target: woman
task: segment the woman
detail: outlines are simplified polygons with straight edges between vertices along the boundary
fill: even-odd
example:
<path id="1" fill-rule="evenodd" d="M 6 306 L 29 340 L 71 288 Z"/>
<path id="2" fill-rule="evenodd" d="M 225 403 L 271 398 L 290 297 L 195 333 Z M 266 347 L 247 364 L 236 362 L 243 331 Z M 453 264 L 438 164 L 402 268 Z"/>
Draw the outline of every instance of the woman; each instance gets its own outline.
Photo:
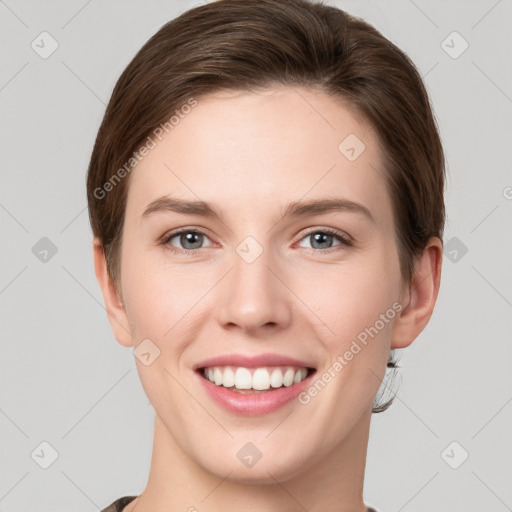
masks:
<path id="1" fill-rule="evenodd" d="M 154 447 L 148 483 L 141 495 L 119 497 L 105 511 L 141 512 L 178 510 L 315 511 L 372 511 L 363 502 L 364 471 L 371 415 L 390 406 L 374 402 L 387 368 L 394 368 L 393 350 L 408 347 L 430 320 L 439 290 L 444 219 L 444 157 L 437 127 L 421 77 L 407 56 L 368 24 L 333 7 L 304 0 L 222 0 L 190 10 L 164 26 L 147 42 L 124 71 L 112 94 L 92 154 L 87 180 L 90 219 L 94 235 L 95 270 L 116 340 L 125 347 L 133 347 L 141 383 L 155 410 Z"/>

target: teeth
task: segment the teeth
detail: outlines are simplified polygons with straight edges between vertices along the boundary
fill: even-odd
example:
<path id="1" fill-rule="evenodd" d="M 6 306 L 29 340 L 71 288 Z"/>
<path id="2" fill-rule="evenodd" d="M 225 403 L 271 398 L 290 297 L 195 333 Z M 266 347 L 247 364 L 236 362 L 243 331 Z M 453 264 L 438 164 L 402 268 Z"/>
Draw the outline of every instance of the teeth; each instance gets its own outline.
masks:
<path id="1" fill-rule="evenodd" d="M 284 386 L 288 387 L 292 385 L 294 381 L 295 372 L 294 372 L 293 368 L 288 368 L 285 373 L 283 377 L 283 382 Z"/>
<path id="2" fill-rule="evenodd" d="M 246 368 L 237 368 L 235 375 L 235 384 L 234 384 L 237 389 L 251 389 L 252 385 L 252 377 L 250 371 Z M 217 384 L 218 385 L 222 385 L 222 381 L 221 383 Z"/>
<path id="3" fill-rule="evenodd" d="M 281 371 L 282 370 L 276 369 L 274 370 L 273 370 L 271 375 L 270 378 L 270 383 L 271 387 L 276 388 L 280 388 L 283 384 L 283 375 Z"/>
<path id="4" fill-rule="evenodd" d="M 252 377 L 252 388 L 258 390 L 266 390 L 271 387 L 270 376 L 269 372 L 265 369 L 259 367 L 254 373 Z"/>
<path id="5" fill-rule="evenodd" d="M 214 382 L 217 385 L 221 385 L 223 381 L 223 375 L 220 369 L 221 368 L 215 367 L 213 372 Z"/>
<path id="6" fill-rule="evenodd" d="M 273 388 L 287 387 L 300 382 L 307 377 L 307 368 L 285 367 L 266 367 L 250 369 L 242 367 L 216 367 L 210 367 L 203 370 L 203 376 L 218 386 L 240 390 L 251 390 L 264 391 Z"/>
<path id="7" fill-rule="evenodd" d="M 223 376 L 223 380 L 222 384 L 226 387 L 231 387 L 235 386 L 235 375 L 234 371 L 230 368 L 226 368 L 224 371 Z"/>

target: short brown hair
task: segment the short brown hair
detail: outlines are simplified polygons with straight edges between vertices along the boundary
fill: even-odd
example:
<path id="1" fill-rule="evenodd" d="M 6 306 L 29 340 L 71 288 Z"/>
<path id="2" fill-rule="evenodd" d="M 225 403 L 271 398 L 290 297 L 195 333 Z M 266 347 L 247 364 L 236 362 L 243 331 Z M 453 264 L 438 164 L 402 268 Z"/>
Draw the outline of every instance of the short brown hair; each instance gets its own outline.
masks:
<path id="1" fill-rule="evenodd" d="M 445 218 L 444 195 L 445 164 L 442 146 L 428 96 L 420 75 L 409 57 L 369 24 L 337 8 L 308 0 L 220 0 L 190 10 L 164 25 L 138 52 L 117 81 L 96 138 L 88 170 L 87 187 L 90 220 L 93 232 L 101 241 L 111 277 L 117 283 L 120 265 L 120 250 L 129 179 L 126 164 L 151 132 L 167 121 L 172 113 L 191 100 L 219 90 L 249 91 L 276 85 L 315 87 L 342 99 L 375 129 L 382 149 L 388 189 L 392 202 L 402 277 L 410 283 L 416 257 L 422 253 L 430 236 L 442 238 Z M 374 408 L 373 413 L 388 408 L 392 401 Z M 392 349 L 388 368 L 396 368 Z M 124 167 L 123 179 L 111 180 Z"/>

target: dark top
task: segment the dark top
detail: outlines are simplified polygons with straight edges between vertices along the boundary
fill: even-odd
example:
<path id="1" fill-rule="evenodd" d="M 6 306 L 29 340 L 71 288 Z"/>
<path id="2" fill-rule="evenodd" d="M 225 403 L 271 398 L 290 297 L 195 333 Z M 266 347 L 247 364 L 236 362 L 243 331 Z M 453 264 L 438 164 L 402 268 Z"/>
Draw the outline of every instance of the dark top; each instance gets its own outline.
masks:
<path id="1" fill-rule="evenodd" d="M 114 502 L 100 512 L 122 512 L 123 508 L 136 498 L 138 497 L 136 496 L 124 496 L 114 501 Z"/>
<path id="2" fill-rule="evenodd" d="M 123 508 L 136 498 L 138 496 L 125 496 L 118 499 L 100 512 L 122 512 Z M 366 512 L 378 512 L 374 508 L 368 507 Z"/>

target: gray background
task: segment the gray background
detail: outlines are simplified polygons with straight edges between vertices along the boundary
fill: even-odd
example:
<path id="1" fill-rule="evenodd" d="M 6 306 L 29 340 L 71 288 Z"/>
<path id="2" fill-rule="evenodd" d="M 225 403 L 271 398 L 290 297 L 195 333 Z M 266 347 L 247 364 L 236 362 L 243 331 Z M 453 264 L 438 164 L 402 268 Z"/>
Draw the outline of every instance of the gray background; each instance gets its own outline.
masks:
<path id="1" fill-rule="evenodd" d="M 0 511 L 85 512 L 99 510 L 118 497 L 143 491 L 150 465 L 153 412 L 139 382 L 132 351 L 121 347 L 113 338 L 93 270 L 90 229 L 86 209 L 85 174 L 93 142 L 114 83 L 140 46 L 165 22 L 199 2 L 189 1 L 42 1 L 0 0 L 1 183 L 0 212 L 2 239 L 0 287 L 1 323 L 1 448 Z M 384 1 L 328 1 L 367 20 L 411 56 L 426 80 L 435 109 L 448 161 L 446 250 L 440 296 L 431 323 L 411 347 L 401 351 L 400 393 L 390 410 L 373 418 L 368 453 L 365 500 L 383 512 L 512 511 L 512 437 L 511 334 L 512 178 L 511 172 L 512 114 L 512 1 L 449 1 L 404 0 Z M 60 46 L 45 60 L 30 45 L 42 31 L 48 31 Z M 52 461 L 48 442 L 59 456 L 46 470 L 40 466 Z M 48 237 L 58 250 L 43 255 Z M 466 51 L 455 58 L 465 44 L 455 31 L 470 45 Z"/>

